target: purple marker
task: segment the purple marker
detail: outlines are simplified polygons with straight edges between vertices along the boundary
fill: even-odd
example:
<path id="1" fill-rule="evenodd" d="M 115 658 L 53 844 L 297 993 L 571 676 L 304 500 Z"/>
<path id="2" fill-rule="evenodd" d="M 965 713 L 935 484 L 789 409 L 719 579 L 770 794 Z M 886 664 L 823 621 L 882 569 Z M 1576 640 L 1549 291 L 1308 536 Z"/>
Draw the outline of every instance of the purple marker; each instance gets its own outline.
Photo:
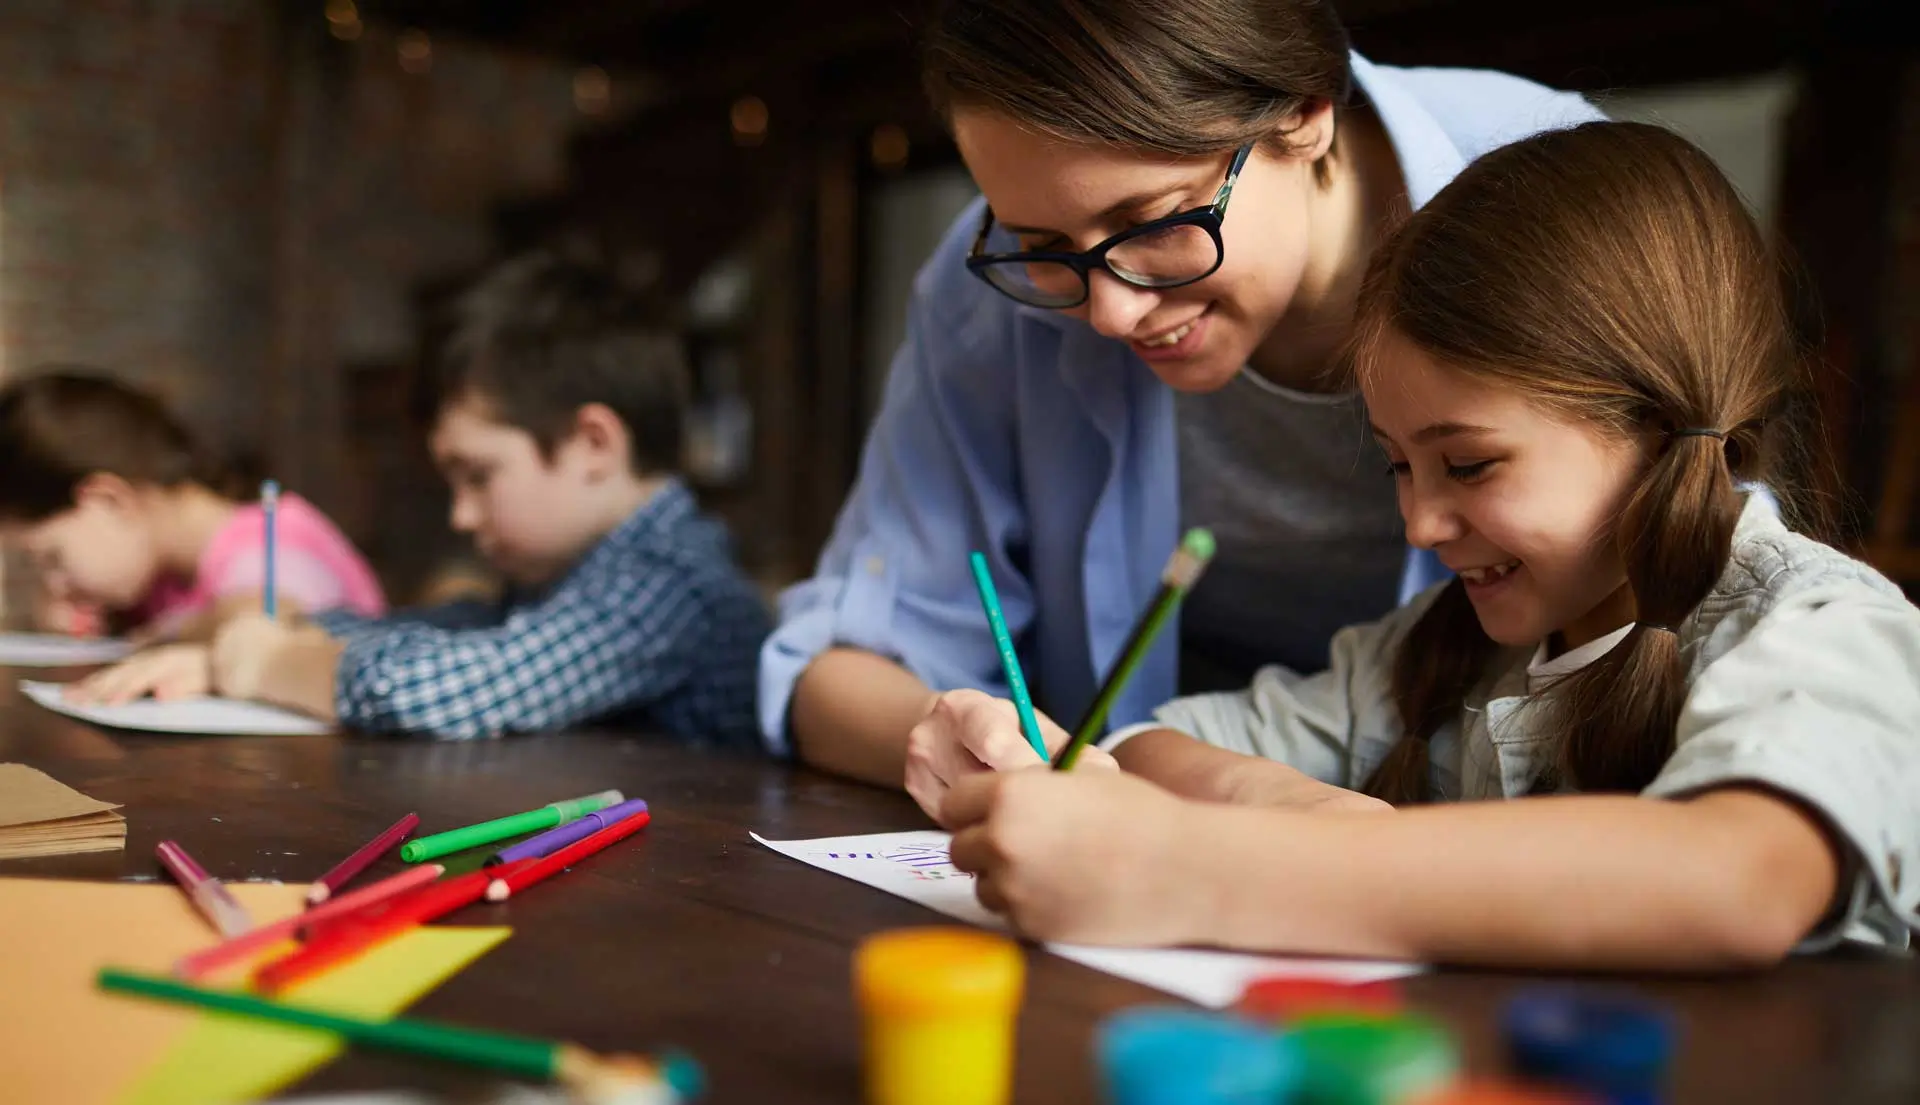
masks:
<path id="1" fill-rule="evenodd" d="M 485 861 L 485 865 L 490 866 L 546 856 L 565 846 L 637 813 L 648 811 L 648 804 L 643 800 L 633 799 L 587 815 L 561 826 L 548 830 L 496 853 Z"/>

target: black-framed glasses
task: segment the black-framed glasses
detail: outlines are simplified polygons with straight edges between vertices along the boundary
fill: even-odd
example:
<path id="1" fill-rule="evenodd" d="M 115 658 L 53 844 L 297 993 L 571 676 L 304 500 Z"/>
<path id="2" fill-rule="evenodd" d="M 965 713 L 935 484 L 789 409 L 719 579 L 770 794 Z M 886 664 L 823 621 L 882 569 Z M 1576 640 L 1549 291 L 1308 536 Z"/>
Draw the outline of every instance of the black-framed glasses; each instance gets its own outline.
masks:
<path id="1" fill-rule="evenodd" d="M 1209 205 L 1150 221 L 1112 236 L 1085 252 L 989 250 L 998 223 L 989 207 L 966 263 L 970 271 L 1010 298 L 1027 305 L 1058 309 L 1076 307 L 1089 298 L 1091 272 L 1102 269 L 1124 282 L 1141 288 L 1164 289 L 1195 283 L 1213 274 L 1224 261 L 1223 220 L 1235 183 L 1255 145 L 1251 141 L 1236 150 L 1225 179 Z M 999 227 L 1001 236 L 1011 239 L 1011 232 Z"/>

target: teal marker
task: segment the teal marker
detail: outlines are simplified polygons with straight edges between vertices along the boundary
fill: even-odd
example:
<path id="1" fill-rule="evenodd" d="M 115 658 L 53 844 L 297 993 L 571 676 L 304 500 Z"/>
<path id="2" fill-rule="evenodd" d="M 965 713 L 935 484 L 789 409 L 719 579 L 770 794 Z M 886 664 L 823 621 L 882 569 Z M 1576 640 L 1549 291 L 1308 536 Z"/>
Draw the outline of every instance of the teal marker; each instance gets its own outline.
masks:
<path id="1" fill-rule="evenodd" d="M 608 790 L 596 794 L 550 804 L 541 808 L 409 841 L 401 849 L 402 860 L 415 863 L 527 833 L 552 828 L 624 801 L 624 795 L 618 790 Z"/>
<path id="2" fill-rule="evenodd" d="M 1165 624 L 1198 579 L 1216 551 L 1215 539 L 1206 528 L 1189 529 L 1165 565 L 1157 594 L 1138 620 L 1106 679 L 1074 731 L 1070 741 L 1053 761 L 1054 771 L 1070 770 L 1084 747 L 1099 736 L 1115 701 L 1144 659 Z"/>
<path id="3" fill-rule="evenodd" d="M 982 553 L 975 551 L 970 555 L 970 562 L 981 601 L 999 653 L 1024 736 L 1043 762 L 1050 756 L 1041 733 L 1020 663 L 1008 630 L 986 559 Z"/>

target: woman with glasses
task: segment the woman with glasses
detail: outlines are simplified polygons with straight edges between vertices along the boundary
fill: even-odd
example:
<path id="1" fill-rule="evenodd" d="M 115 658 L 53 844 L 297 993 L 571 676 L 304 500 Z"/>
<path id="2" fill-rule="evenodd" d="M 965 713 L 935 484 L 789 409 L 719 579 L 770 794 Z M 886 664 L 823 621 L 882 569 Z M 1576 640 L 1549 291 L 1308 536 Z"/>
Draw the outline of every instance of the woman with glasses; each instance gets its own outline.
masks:
<path id="1" fill-rule="evenodd" d="M 1214 562 L 1110 715 L 1111 726 L 1133 723 L 1176 694 L 1245 685 L 1261 664 L 1320 670 L 1334 629 L 1377 617 L 1436 578 L 1439 565 L 1406 549 L 1393 488 L 1357 397 L 1338 383 L 1357 285 L 1372 249 L 1395 219 L 1422 204 L 1478 154 L 1533 133 L 1600 117 L 1583 99 L 1490 71 L 1380 67 L 1351 52 L 1335 13 L 1321 0 L 944 0 L 927 27 L 925 81 L 982 193 L 917 277 L 907 328 L 852 491 L 814 576 L 782 596 L 782 623 L 762 652 L 760 719 L 770 747 L 843 774 L 900 787 L 912 730 L 940 690 L 974 686 L 1004 695 L 997 654 L 967 566 L 970 549 L 986 552 L 1038 704 L 1056 718 L 1078 715 L 1116 655 L 1183 529 L 1207 525 L 1219 544 Z"/>

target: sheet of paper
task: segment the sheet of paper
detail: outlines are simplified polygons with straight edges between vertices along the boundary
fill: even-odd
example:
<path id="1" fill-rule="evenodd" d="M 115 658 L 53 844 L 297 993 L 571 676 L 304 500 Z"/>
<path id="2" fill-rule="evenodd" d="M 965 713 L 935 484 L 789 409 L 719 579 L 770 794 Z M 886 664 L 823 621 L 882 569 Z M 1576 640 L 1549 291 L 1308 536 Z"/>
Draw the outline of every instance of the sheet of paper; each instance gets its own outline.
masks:
<path id="1" fill-rule="evenodd" d="M 130 642 L 115 638 L 85 638 L 54 634 L 26 633 L 0 633 L 0 666 L 31 667 L 57 667 L 105 664 L 115 662 L 133 653 L 137 647 Z"/>
<path id="2" fill-rule="evenodd" d="M 38 879 L 0 879 L 0 1026 L 1 1099 L 9 1102 L 107 1105 L 199 1019 L 193 1011 L 110 996 L 94 988 L 97 969 L 110 964 L 164 974 L 183 954 L 218 943 L 218 936 L 178 889 L 170 885 L 87 882 Z M 257 921 L 278 920 L 303 908 L 305 885 L 227 884 Z"/>
<path id="3" fill-rule="evenodd" d="M 92 798 L 27 765 L 12 763 L 0 763 L 0 828 L 77 817 L 118 809 L 117 805 Z"/>
<path id="4" fill-rule="evenodd" d="M 197 1105 L 201 1103 L 252 1101 L 277 1091 L 339 1054 L 346 1044 L 328 1033 L 215 1014 L 203 1014 L 193 1028 L 119 1101 L 119 1105 Z M 511 928 L 423 926 L 384 944 L 348 964 L 291 988 L 284 1001 L 382 1020 L 401 1011 L 506 938 Z"/>
<path id="5" fill-rule="evenodd" d="M 21 689 L 33 701 L 53 711 L 106 727 L 124 730 L 197 735 L 313 735 L 331 732 L 333 727 L 314 719 L 264 704 L 219 698 L 201 698 L 164 702 L 149 699 L 112 707 L 82 706 L 65 701 L 59 684 L 22 680 Z"/>
<path id="6" fill-rule="evenodd" d="M 126 827 L 116 805 L 94 799 L 24 764 L 0 764 L 0 859 L 118 849 L 124 846 Z"/>
<path id="7" fill-rule="evenodd" d="M 949 854 L 950 834 L 938 829 L 778 842 L 752 834 L 756 841 L 788 857 L 915 902 L 950 917 L 986 928 L 1005 929 L 1004 921 L 980 905 L 974 894 L 973 877 L 952 867 Z M 1200 949 L 1140 949 L 1047 944 L 1054 954 L 1216 1009 L 1231 1005 L 1251 980 L 1275 976 L 1324 978 L 1355 983 L 1417 974 L 1422 968 L 1409 963 L 1252 955 Z"/>

